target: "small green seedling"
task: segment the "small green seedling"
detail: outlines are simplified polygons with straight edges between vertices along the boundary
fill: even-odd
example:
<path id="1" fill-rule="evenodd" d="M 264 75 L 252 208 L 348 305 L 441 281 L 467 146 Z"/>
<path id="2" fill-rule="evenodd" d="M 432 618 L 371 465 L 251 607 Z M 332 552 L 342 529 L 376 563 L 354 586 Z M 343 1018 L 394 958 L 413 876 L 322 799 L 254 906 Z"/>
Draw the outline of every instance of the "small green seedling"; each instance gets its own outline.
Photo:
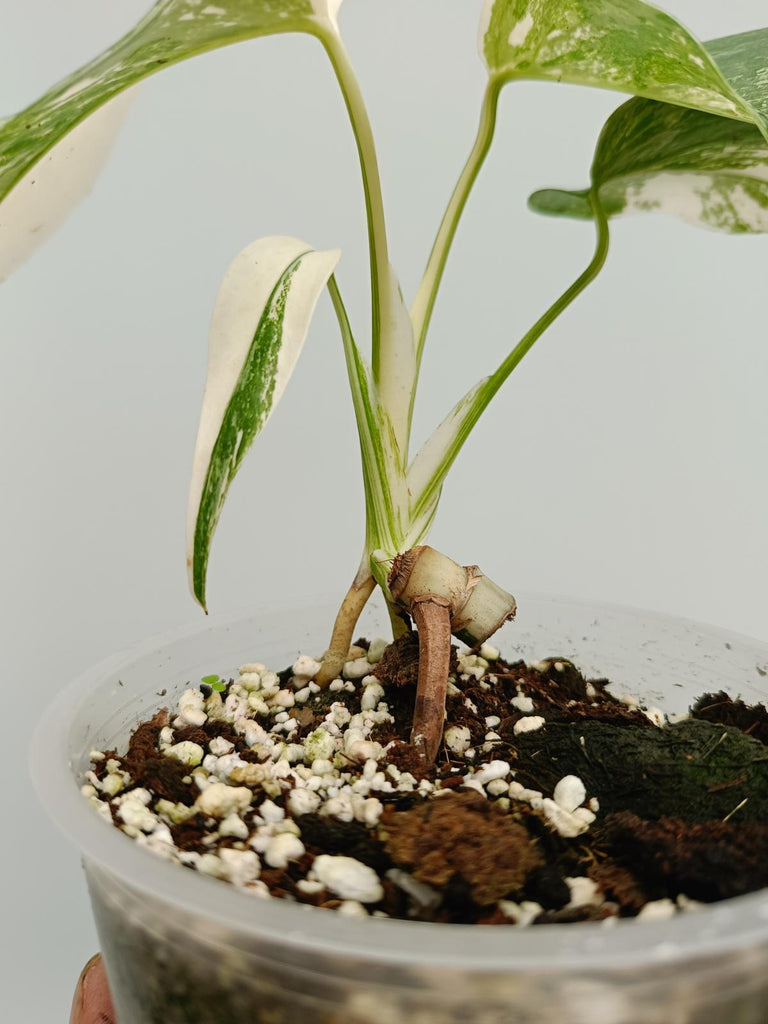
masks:
<path id="1" fill-rule="evenodd" d="M 201 678 L 201 682 L 211 687 L 214 691 L 223 692 L 226 687 L 226 683 L 216 674 L 212 674 Z"/>
<path id="2" fill-rule="evenodd" d="M 427 760 L 434 758 L 441 737 L 451 633 L 477 646 L 514 612 L 514 599 L 472 566 L 462 567 L 425 545 L 448 472 L 479 417 L 530 348 L 599 273 L 608 255 L 610 219 L 632 211 L 667 211 L 704 227 L 737 234 L 768 231 L 768 28 L 701 44 L 671 16 L 641 0 L 485 0 L 478 39 L 487 77 L 477 136 L 447 207 L 410 310 L 406 307 L 389 254 L 377 157 L 367 111 L 339 30 L 340 0 L 160 0 L 122 40 L 0 127 L 0 279 L 14 268 L 89 189 L 123 117 L 126 90 L 152 74 L 196 54 L 258 36 L 289 32 L 310 34 L 322 45 L 335 72 L 357 144 L 367 216 L 372 318 L 363 347 L 363 329 L 350 323 L 335 272 L 340 255 L 285 236 L 258 240 L 237 256 L 226 274 L 216 302 L 210 334 L 208 374 L 195 456 L 188 517 L 188 566 L 193 594 L 204 608 L 210 544 L 230 485 L 250 446 L 278 403 L 301 351 L 317 300 L 327 288 L 338 320 L 359 437 L 366 508 L 364 556 L 339 612 L 317 682 L 326 686 L 341 670 L 359 614 L 377 585 L 383 590 L 397 635 L 412 615 L 419 628 L 422 657 L 412 740 Z M 592 221 L 597 239 L 589 265 L 512 348 L 500 365 L 467 392 L 418 452 L 411 451 L 411 423 L 431 317 L 460 217 L 493 140 L 499 94 L 507 82 L 543 80 L 600 87 L 632 95 L 608 120 L 599 138 L 588 186 L 580 191 L 545 189 L 530 197 L 534 211 Z"/>

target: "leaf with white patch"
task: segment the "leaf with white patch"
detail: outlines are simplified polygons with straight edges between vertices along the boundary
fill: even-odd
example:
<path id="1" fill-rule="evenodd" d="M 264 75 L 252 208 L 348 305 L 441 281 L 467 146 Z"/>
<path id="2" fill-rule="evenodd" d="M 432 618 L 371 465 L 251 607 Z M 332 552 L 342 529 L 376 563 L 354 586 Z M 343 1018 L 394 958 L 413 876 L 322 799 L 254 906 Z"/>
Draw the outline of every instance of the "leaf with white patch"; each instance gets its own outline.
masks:
<path id="1" fill-rule="evenodd" d="M 515 79 L 546 79 L 607 88 L 760 124 L 765 131 L 764 107 L 760 113 L 741 72 L 763 45 L 761 63 L 765 66 L 764 32 L 745 34 L 736 47 L 708 50 L 670 15 L 641 0 L 486 0 L 480 31 L 480 51 L 492 78 L 500 83 Z"/>
<path id="2" fill-rule="evenodd" d="M 52 147 L 40 161 L 31 168 L 10 192 L 0 207 L 0 282 L 6 279 L 44 242 L 60 227 L 77 204 L 89 194 L 108 157 L 125 119 L 132 97 L 126 93 L 111 100 Z"/>
<path id="3" fill-rule="evenodd" d="M 202 0 L 159 0 L 136 26 L 118 42 L 81 69 L 63 80 L 19 114 L 0 122 L 0 203 L 13 200 L 14 210 L 8 215 L 0 205 L 5 250 L 15 258 L 3 257 L 6 270 L 21 261 L 17 256 L 31 249 L 29 234 L 39 222 L 52 231 L 86 191 L 115 132 L 114 119 L 102 115 L 67 146 L 59 148 L 62 141 L 115 97 L 143 79 L 171 65 L 213 49 L 254 37 L 287 32 L 304 32 L 324 37 L 336 32 L 336 17 L 341 0 Z M 60 171 L 63 157 L 70 165 L 65 173 L 68 185 L 52 200 L 43 193 L 52 177 L 40 163 L 50 153 Z"/>
<path id="4" fill-rule="evenodd" d="M 412 403 L 416 370 L 416 353 L 412 321 L 404 301 L 396 273 L 390 263 L 387 283 L 388 292 L 383 303 L 381 356 L 380 361 L 380 382 L 379 387 L 381 403 L 388 412 L 401 462 L 407 458 Z"/>
<path id="5" fill-rule="evenodd" d="M 768 121 L 768 27 L 712 40 L 704 45 L 724 76 L 746 103 L 763 118 L 763 122 Z"/>
<path id="6" fill-rule="evenodd" d="M 592 182 L 607 217 L 639 212 L 669 212 L 694 225 L 732 233 L 768 232 L 768 143 L 755 126 L 671 105 L 635 99 L 623 104 L 608 120 L 600 136 L 592 168 Z M 587 192 L 543 190 L 530 197 L 529 203 L 536 212 L 586 219 L 594 216 Z"/>
<path id="7" fill-rule="evenodd" d="M 208 374 L 194 459 L 188 511 L 187 560 L 193 594 L 205 608 L 206 573 L 211 542 L 229 487 L 256 435 L 261 431 L 281 397 L 301 351 L 315 306 L 338 260 L 339 251 L 316 252 L 299 240 L 282 236 L 255 241 L 235 258 L 225 277 L 217 298 L 210 329 Z"/>
<path id="8" fill-rule="evenodd" d="M 410 518 L 414 544 L 425 535 L 429 525 L 434 517 L 444 481 L 457 456 L 478 418 L 477 400 L 489 383 L 486 377 L 462 397 L 417 453 L 408 470 L 407 483 L 410 496 Z"/>
<path id="9" fill-rule="evenodd" d="M 338 319 L 342 338 L 359 439 L 366 500 L 367 532 L 367 551 L 381 550 L 390 558 L 402 549 L 409 518 L 409 508 L 405 469 L 393 426 L 373 383 L 372 372 L 361 355 L 355 342 L 345 307 L 335 278 L 331 277 L 328 287 Z"/>

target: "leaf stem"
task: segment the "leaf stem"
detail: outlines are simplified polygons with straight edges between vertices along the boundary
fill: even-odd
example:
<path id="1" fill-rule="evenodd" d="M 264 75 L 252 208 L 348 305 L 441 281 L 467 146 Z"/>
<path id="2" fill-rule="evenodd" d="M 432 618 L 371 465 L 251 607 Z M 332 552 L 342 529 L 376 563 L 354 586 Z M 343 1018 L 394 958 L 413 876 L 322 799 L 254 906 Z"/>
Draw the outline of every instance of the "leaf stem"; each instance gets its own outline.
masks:
<path id="1" fill-rule="evenodd" d="M 396 517 L 391 490 L 391 480 L 387 471 L 387 464 L 374 402 L 369 385 L 369 373 L 356 345 L 343 301 L 334 275 L 331 275 L 327 284 L 340 328 L 360 447 L 366 514 L 366 548 L 369 553 L 378 548 L 397 548 L 395 524 Z"/>
<path id="2" fill-rule="evenodd" d="M 589 197 L 595 219 L 597 235 L 594 254 L 589 264 L 580 276 L 558 298 L 527 332 L 493 374 L 487 378 L 475 392 L 468 404 L 459 428 L 439 468 L 415 500 L 412 509 L 412 518 L 417 519 L 436 497 L 450 468 L 478 420 L 500 388 L 540 337 L 551 325 L 575 300 L 598 275 L 605 263 L 609 248 L 610 236 L 608 220 L 598 198 L 592 190 Z"/>
<path id="3" fill-rule="evenodd" d="M 346 105 L 358 151 L 365 199 L 369 247 L 371 288 L 372 339 L 371 362 L 374 382 L 378 384 L 380 371 L 382 325 L 382 303 L 387 302 L 389 266 L 388 246 L 380 174 L 372 129 L 360 86 L 341 38 L 336 32 L 323 32 L 319 37 L 330 59 Z"/>
<path id="4" fill-rule="evenodd" d="M 418 372 L 433 310 L 452 243 L 462 214 L 472 188 L 492 144 L 496 121 L 498 97 L 502 83 L 493 77 L 489 80 L 483 99 L 480 121 L 475 142 L 452 194 L 438 230 L 425 271 L 411 310 L 416 343 Z"/>
<path id="5" fill-rule="evenodd" d="M 316 678 L 317 685 L 325 688 L 339 675 L 348 656 L 354 631 L 360 616 L 376 585 L 374 578 L 370 574 L 361 580 L 359 573 L 348 591 L 337 614 L 329 647 L 323 658 L 322 666 Z"/>

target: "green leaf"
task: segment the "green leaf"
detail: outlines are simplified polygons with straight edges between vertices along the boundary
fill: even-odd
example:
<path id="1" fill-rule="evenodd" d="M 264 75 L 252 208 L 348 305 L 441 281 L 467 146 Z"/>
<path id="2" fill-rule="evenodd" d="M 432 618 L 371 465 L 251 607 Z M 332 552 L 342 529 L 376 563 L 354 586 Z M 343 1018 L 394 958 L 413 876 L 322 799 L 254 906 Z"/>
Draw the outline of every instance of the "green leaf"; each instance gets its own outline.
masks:
<path id="1" fill-rule="evenodd" d="M 515 79 L 545 79 L 608 88 L 764 125 L 765 105 L 758 114 L 752 88 L 755 57 L 765 67 L 765 33 L 746 34 L 710 52 L 671 16 L 642 0 L 486 0 L 480 35 L 481 52 L 492 78 L 503 81 Z"/>
<path id="2" fill-rule="evenodd" d="M 201 682 L 208 685 L 213 685 L 219 683 L 220 677 L 218 674 L 212 674 L 201 678 Z"/>
<path id="3" fill-rule="evenodd" d="M 768 232 L 768 144 L 755 126 L 665 104 L 636 99 L 622 105 L 607 121 L 599 140 L 592 169 L 592 182 L 607 217 L 628 213 L 654 211 L 674 214 L 695 225 L 732 233 Z M 529 205 L 538 212 L 580 218 L 593 217 L 587 192 L 545 190 L 530 196 Z"/>
<path id="4" fill-rule="evenodd" d="M 5 215 L 0 205 L 0 225 L 4 251 L 0 256 L 0 279 L 27 256 L 37 241 L 64 220 L 76 202 L 86 193 L 97 172 L 113 128 L 109 122 L 93 126 L 88 147 L 77 146 L 55 154 L 57 174 L 61 167 L 63 154 L 69 162 L 68 175 L 82 180 L 58 195 L 58 202 L 39 197 L 46 183 L 38 179 L 33 187 L 30 183 L 42 158 L 84 121 L 115 97 L 143 79 L 171 65 L 210 50 L 253 37 L 286 32 L 305 32 L 325 37 L 335 32 L 339 0 L 159 0 L 143 19 L 116 44 L 58 84 L 16 116 L 0 122 L 0 204 L 13 190 L 22 189 L 16 207 L 43 203 L 46 232 L 42 232 L 34 211 L 16 209 L 11 217 Z M 106 130 L 107 142 L 98 144 L 98 128 Z M 29 238 L 33 228 L 39 239 Z"/>
<path id="5" fill-rule="evenodd" d="M 316 302 L 339 258 L 339 251 L 317 252 L 295 238 L 276 237 L 259 240 L 243 250 L 233 262 L 223 282 L 215 306 L 210 329 L 208 374 L 194 461 L 188 512 L 187 559 L 192 593 L 205 608 L 206 573 L 211 542 L 229 488 L 250 445 L 276 407 L 301 352 Z"/>
<path id="6" fill-rule="evenodd" d="M 340 327 L 360 446 L 365 496 L 367 527 L 366 548 L 368 552 L 379 549 L 392 558 L 401 548 L 408 517 L 408 495 L 405 472 L 394 430 L 387 414 L 377 396 L 370 369 L 361 355 L 354 339 L 349 320 L 336 280 L 332 275 L 328 283 L 329 290 Z"/>

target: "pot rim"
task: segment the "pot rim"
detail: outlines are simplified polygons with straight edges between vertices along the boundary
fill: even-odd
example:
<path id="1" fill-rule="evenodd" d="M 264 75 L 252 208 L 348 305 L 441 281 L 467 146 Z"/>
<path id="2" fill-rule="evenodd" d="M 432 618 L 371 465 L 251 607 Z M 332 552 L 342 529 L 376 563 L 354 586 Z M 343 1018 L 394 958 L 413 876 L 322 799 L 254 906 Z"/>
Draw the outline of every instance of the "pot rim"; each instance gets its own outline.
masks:
<path id="1" fill-rule="evenodd" d="M 491 973 L 528 972 L 589 972 L 668 965 L 724 954 L 768 942 L 768 889 L 704 906 L 695 912 L 662 921 L 614 920 L 610 928 L 603 923 L 553 924 L 524 929 L 450 925 L 372 918 L 360 920 L 279 900 L 247 898 L 232 886 L 161 860 L 103 821 L 81 796 L 67 747 L 71 723 L 99 685 L 140 658 L 203 633 L 231 629 L 264 616 L 334 606 L 326 597 L 310 602 L 261 607 L 248 616 L 211 615 L 204 624 L 186 625 L 147 639 L 97 663 L 64 688 L 45 713 L 34 734 L 31 750 L 32 779 L 39 797 L 58 827 L 80 848 L 85 858 L 105 868 L 130 886 L 172 906 L 201 915 L 253 937 L 288 947 L 376 963 Z M 520 603 L 552 608 L 568 606 L 678 627 L 693 627 L 728 645 L 752 645 L 768 660 L 768 643 L 689 619 L 625 605 L 528 593 L 522 593 Z"/>

